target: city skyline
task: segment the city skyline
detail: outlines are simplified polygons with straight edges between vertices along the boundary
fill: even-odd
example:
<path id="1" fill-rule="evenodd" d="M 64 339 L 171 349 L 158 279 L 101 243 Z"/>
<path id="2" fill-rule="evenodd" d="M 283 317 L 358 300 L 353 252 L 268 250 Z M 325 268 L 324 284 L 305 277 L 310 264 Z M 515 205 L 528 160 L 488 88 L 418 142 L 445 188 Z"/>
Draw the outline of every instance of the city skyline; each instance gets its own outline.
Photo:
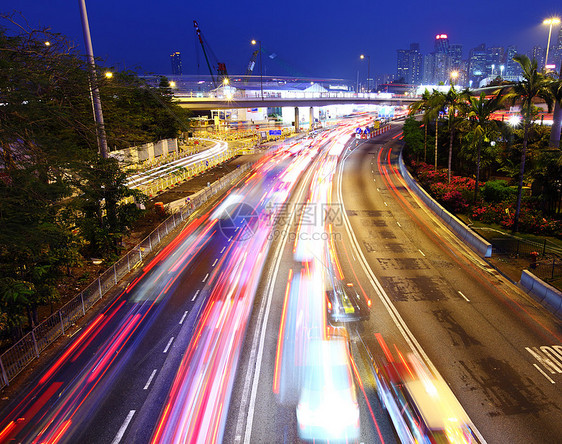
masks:
<path id="1" fill-rule="evenodd" d="M 125 1 L 115 4 L 102 1 L 87 3 L 95 55 L 118 69 L 135 69 L 142 73 L 171 74 L 170 54 L 181 52 L 183 74 L 208 74 L 207 68 L 193 29 L 193 19 L 198 21 L 204 36 L 217 60 L 226 64 L 229 74 L 244 74 L 253 51 L 250 41 L 254 38 L 260 39 L 263 46 L 265 72 L 270 74 L 355 79 L 357 75 L 364 81 L 367 74 L 367 63 L 359 59 L 361 53 L 370 55 L 371 78 L 384 74 L 396 74 L 396 50 L 408 48 L 413 42 L 420 43 L 420 53 L 425 54 L 432 52 L 435 34 L 447 34 L 452 43 L 463 46 L 465 60 L 469 50 L 484 42 L 488 46 L 516 46 L 521 53 L 527 54 L 535 46 L 546 46 L 548 27 L 542 24 L 543 19 L 552 16 L 562 16 L 562 7 L 552 1 L 546 2 L 526 15 L 520 14 L 524 3 L 520 1 L 511 2 L 510 8 L 481 1 L 472 2 L 471 8 L 478 14 L 463 14 L 460 22 L 461 11 L 455 6 L 430 1 L 422 8 L 412 1 L 406 1 L 400 11 L 385 5 L 365 9 L 361 2 L 350 3 L 344 10 L 336 1 L 316 2 L 300 2 L 299 9 L 283 8 L 265 9 L 256 2 L 247 2 L 246 9 L 224 2 L 207 5 L 188 6 L 175 1 L 155 10 L 149 3 Z M 78 6 L 58 0 L 47 3 L 31 0 L 23 3 L 8 0 L 1 12 L 21 11 L 31 28 L 45 26 L 68 37 L 83 53 L 83 43 Z"/>

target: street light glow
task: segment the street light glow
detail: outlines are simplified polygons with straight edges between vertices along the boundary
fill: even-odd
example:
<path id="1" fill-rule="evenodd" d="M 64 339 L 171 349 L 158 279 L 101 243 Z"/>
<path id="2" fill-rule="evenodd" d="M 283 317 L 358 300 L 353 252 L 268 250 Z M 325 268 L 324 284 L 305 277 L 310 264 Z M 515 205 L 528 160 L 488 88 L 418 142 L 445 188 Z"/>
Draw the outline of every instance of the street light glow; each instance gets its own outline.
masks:
<path id="1" fill-rule="evenodd" d="M 175 88 L 176 86 L 176 82 L 174 81 L 170 81 L 169 84 L 170 88 Z"/>
<path id="2" fill-rule="evenodd" d="M 105 74 L 104 74 L 107 79 L 111 79 L 113 77 L 113 73 L 110 71 L 106 71 Z"/>
<path id="3" fill-rule="evenodd" d="M 549 30 L 547 43 L 545 61 L 545 70 L 548 70 L 547 66 L 548 64 L 548 60 L 550 45 L 552 30 L 552 26 L 556 24 L 560 24 L 561 20 L 557 17 L 550 17 L 552 18 L 545 19 L 542 24 L 549 25 Z"/>
<path id="4" fill-rule="evenodd" d="M 46 47 L 47 45 L 47 47 L 51 45 L 50 41 L 45 41 L 44 43 Z"/>
<path id="5" fill-rule="evenodd" d="M 459 72 L 455 70 L 453 71 L 452 71 L 450 75 L 451 75 L 451 78 L 455 79 L 459 76 Z"/>
<path id="6" fill-rule="evenodd" d="M 257 43 L 257 42 L 254 38 L 251 42 L 252 45 L 256 45 Z"/>

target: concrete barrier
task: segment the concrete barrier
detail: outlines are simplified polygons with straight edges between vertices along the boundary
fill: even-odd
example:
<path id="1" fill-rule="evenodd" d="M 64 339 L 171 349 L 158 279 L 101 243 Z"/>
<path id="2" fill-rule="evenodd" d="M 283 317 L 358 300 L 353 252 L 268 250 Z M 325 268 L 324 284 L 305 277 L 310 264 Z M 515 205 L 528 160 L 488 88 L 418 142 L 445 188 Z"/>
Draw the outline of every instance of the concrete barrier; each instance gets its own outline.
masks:
<path id="1" fill-rule="evenodd" d="M 409 187 L 419 196 L 434 213 L 438 216 L 455 232 L 457 236 L 471 247 L 475 252 L 484 257 L 491 257 L 492 253 L 492 244 L 471 230 L 460 220 L 446 210 L 436 201 L 416 182 L 407 169 L 403 161 L 402 152 L 399 157 L 399 165 L 401 173 Z"/>
<path id="2" fill-rule="evenodd" d="M 547 283 L 546 283 L 527 270 L 523 270 L 519 284 L 525 291 L 544 306 L 559 319 L 562 320 L 562 292 L 553 287 Z"/>

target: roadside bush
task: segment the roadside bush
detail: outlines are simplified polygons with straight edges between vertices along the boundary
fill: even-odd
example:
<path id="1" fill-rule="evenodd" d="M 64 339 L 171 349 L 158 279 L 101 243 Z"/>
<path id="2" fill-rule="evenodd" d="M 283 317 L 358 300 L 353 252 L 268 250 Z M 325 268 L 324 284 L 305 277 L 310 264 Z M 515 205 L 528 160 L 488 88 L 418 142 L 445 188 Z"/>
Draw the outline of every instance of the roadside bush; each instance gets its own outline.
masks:
<path id="1" fill-rule="evenodd" d="M 506 202 L 513 200 L 516 195 L 516 191 L 508 186 L 506 181 L 502 180 L 487 181 L 481 189 L 481 194 L 484 200 L 491 203 Z"/>

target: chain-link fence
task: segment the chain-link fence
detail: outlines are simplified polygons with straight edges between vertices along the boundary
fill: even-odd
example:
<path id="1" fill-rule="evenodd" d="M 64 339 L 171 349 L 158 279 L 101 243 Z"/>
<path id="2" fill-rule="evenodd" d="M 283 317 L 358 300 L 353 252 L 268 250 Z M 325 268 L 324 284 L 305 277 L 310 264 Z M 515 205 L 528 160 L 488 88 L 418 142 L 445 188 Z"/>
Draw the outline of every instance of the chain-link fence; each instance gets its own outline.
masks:
<path id="1" fill-rule="evenodd" d="M 44 350 L 58 338 L 62 335 L 97 302 L 115 286 L 121 279 L 142 262 L 145 257 L 156 248 L 167 235 L 190 216 L 194 210 L 220 191 L 232 184 L 251 168 L 252 164 L 245 164 L 216 181 L 190 198 L 188 204 L 177 208 L 170 216 L 143 240 L 123 257 L 117 261 L 79 294 L 60 309 L 36 327 L 0 356 L 0 389 L 4 387 Z"/>

